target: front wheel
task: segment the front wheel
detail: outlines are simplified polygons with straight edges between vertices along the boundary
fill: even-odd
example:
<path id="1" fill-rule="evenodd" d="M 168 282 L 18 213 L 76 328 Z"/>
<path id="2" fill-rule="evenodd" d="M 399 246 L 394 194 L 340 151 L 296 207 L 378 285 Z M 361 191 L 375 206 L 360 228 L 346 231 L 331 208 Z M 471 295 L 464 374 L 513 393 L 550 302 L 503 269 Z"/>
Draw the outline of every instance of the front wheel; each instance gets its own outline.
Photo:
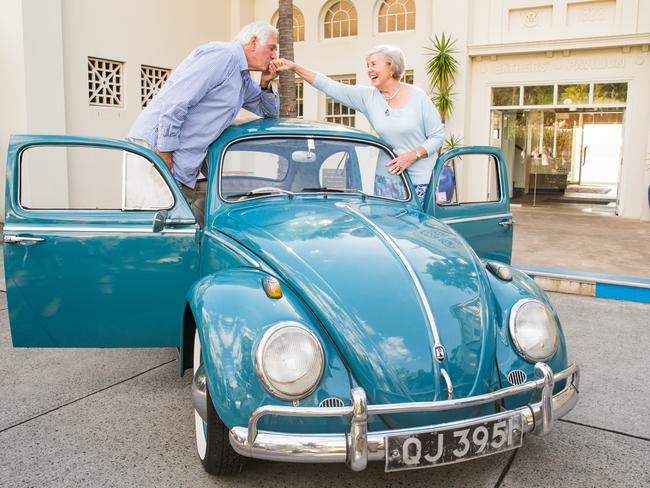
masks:
<path id="1" fill-rule="evenodd" d="M 245 463 L 245 458 L 236 453 L 230 444 L 228 428 L 223 424 L 216 411 L 210 396 L 209 388 L 206 386 L 207 406 L 207 423 L 203 420 L 196 410 L 194 411 L 197 452 L 205 470 L 210 474 L 222 476 L 233 475 L 241 472 Z M 194 374 L 202 362 L 201 346 L 197 330 L 195 332 L 194 343 L 193 370 Z"/>

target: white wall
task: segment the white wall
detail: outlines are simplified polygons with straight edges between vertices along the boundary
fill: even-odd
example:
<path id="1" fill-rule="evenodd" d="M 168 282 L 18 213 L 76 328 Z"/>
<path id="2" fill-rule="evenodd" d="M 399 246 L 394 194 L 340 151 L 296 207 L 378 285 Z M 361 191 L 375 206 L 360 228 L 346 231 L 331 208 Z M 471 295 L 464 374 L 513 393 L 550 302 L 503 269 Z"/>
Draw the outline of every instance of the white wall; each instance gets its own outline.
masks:
<path id="1" fill-rule="evenodd" d="M 63 37 L 65 73 L 66 117 L 69 134 L 92 135 L 121 138 L 125 137 L 131 125 L 141 110 L 140 89 L 140 64 L 168 68 L 174 68 L 195 47 L 211 40 L 230 40 L 230 1 L 188 0 L 182 2 L 175 0 L 114 0 L 108 4 L 105 0 L 63 0 Z M 87 60 L 89 56 L 125 62 L 124 84 L 126 89 L 123 108 L 92 107 L 88 102 L 87 73 Z"/>
<path id="2" fill-rule="evenodd" d="M 0 120 L 0 152 L 6 154 L 9 135 L 15 133 L 37 133 L 83 135 L 124 138 L 141 109 L 140 88 L 140 65 L 144 64 L 173 69 L 196 45 L 215 40 L 230 40 L 231 24 L 237 25 L 252 15 L 252 1 L 214 0 L 115 0 L 109 3 L 102 0 L 9 0 L 3 2 L 0 19 L 0 98 L 4 112 Z M 124 62 L 124 107 L 94 107 L 89 105 L 87 81 L 87 60 L 89 56 Z M 70 185 L 74 188 L 83 188 L 88 178 L 97 177 L 91 165 L 70 165 L 70 172 L 64 162 L 52 166 L 50 183 L 60 186 Z M 5 167 L 0 170 L 3 192 Z M 231 4 L 238 5 L 236 16 L 232 13 Z"/>
<path id="3" fill-rule="evenodd" d="M 22 2 L 18 0 L 3 3 L 0 19 L 0 62 L 3 67 L 0 71 L 0 105 L 2 112 L 0 116 L 0 160 L 4 162 L 0 166 L 0 194 L 2 198 L 0 204 L 4 209 L 4 200 L 6 167 L 4 163 L 7 153 L 9 135 L 14 132 L 26 132 L 27 123 L 26 102 L 25 71 L 25 63 L 23 45 L 23 25 Z"/>
<path id="4" fill-rule="evenodd" d="M 115 0 L 108 5 L 104 0 L 63 0 L 63 37 L 65 77 L 66 120 L 69 134 L 125 138 L 133 122 L 141 110 L 141 64 L 171 69 L 178 65 L 194 47 L 209 41 L 230 39 L 230 1 L 192 0 L 181 2 L 174 0 Z M 89 105 L 87 78 L 87 57 L 97 57 L 123 62 L 123 107 L 101 107 Z M 99 161 L 71 161 L 69 180 L 70 187 L 82 200 L 87 197 L 82 192 L 96 192 L 87 180 L 97 178 L 104 168 Z"/>
<path id="5" fill-rule="evenodd" d="M 470 45 L 491 45 L 574 39 L 588 39 L 593 37 L 631 34 L 648 30 L 648 0 L 474 0 L 470 0 L 475 13 L 469 39 Z"/>
<path id="6" fill-rule="evenodd" d="M 6 3 L 7 15 L 0 16 L 0 24 L 2 47 L 0 58 L 10 69 L 2 70 L 4 74 L 0 79 L 0 97 L 3 101 L 2 107 L 8 107 L 8 116 L 2 115 L 0 129 L 0 150 L 6 154 L 9 135 L 13 133 L 36 133 L 59 134 L 65 133 L 64 83 L 60 0 L 53 0 L 46 2 L 35 0 L 13 0 Z M 63 159 L 49 165 L 43 170 L 48 172 L 48 185 L 67 188 L 67 165 Z M 3 164 L 0 174 L 4 193 L 6 168 Z M 31 188 L 27 186 L 23 191 L 37 193 L 47 188 Z"/>

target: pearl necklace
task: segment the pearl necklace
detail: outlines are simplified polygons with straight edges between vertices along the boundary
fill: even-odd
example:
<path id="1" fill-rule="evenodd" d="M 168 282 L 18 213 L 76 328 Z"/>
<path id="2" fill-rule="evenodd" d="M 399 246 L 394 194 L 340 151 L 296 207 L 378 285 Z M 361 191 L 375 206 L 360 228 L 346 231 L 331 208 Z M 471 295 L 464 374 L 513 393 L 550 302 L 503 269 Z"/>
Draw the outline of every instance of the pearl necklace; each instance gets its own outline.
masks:
<path id="1" fill-rule="evenodd" d="M 401 82 L 400 84 L 396 91 L 391 96 L 387 97 L 384 95 L 385 100 L 388 102 L 395 98 L 400 91 L 402 87 Z"/>

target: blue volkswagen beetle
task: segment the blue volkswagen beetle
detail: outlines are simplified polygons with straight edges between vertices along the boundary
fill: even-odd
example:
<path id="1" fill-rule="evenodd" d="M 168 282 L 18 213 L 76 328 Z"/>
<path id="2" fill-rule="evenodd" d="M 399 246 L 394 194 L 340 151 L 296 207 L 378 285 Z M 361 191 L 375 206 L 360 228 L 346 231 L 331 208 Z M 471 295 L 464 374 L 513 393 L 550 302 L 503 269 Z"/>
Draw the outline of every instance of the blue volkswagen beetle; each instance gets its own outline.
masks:
<path id="1" fill-rule="evenodd" d="M 372 135 L 339 126 L 295 120 L 260 120 L 231 127 L 209 148 L 207 190 L 190 206 L 167 168 L 153 152 L 125 141 L 57 136 L 13 136 L 9 148 L 4 236 L 10 322 L 14 347 L 177 347 L 181 373 L 191 368 L 197 451 L 206 471 L 220 475 L 239 473 L 248 457 L 287 462 L 346 463 L 353 471 L 363 470 L 369 461 L 382 461 L 387 471 L 432 467 L 490 455 L 521 446 L 526 433 L 543 435 L 578 402 L 578 366 L 568 363 L 566 345 L 558 317 L 545 294 L 530 278 L 510 267 L 512 227 L 506 169 L 499 149 L 469 145 L 441 155 L 422 208 L 407 176 L 387 173 L 391 150 Z"/>

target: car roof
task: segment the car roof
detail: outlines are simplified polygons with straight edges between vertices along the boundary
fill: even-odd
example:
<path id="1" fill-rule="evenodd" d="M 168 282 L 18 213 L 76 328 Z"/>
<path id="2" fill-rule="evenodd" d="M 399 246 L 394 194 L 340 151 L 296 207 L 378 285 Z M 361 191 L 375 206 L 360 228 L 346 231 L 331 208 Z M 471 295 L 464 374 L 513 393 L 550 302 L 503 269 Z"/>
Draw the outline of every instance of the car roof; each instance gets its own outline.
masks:
<path id="1" fill-rule="evenodd" d="M 237 138 L 256 135 L 265 136 L 293 135 L 336 136 L 336 137 L 362 139 L 374 142 L 381 142 L 378 138 L 368 133 L 352 128 L 338 124 L 300 119 L 292 118 L 262 118 L 249 121 L 237 122 L 224 131 L 220 137 L 212 144 L 217 145 L 224 145 Z"/>

